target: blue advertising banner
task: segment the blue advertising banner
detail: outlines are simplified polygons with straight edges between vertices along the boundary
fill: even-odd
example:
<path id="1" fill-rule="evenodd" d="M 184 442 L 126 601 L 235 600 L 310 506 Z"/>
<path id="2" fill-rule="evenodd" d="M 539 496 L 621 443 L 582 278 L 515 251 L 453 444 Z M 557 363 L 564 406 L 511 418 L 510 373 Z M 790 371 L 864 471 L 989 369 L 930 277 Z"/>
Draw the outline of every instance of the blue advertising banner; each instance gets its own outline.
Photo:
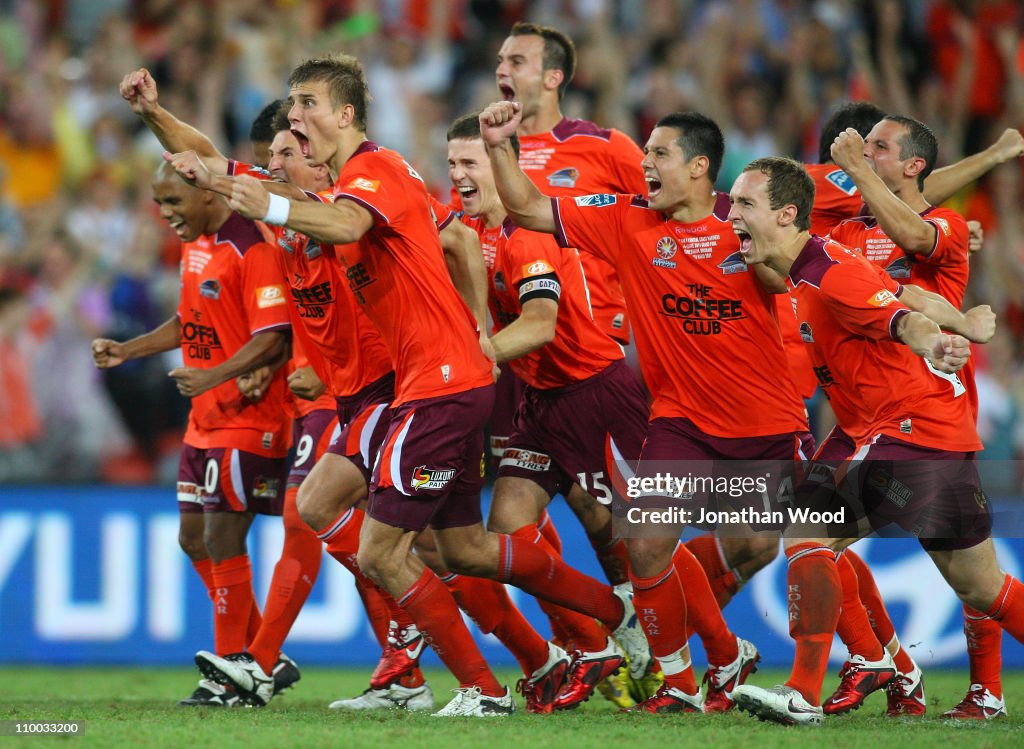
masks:
<path id="1" fill-rule="evenodd" d="M 178 516 L 171 488 L 0 488 L 0 662 L 62 664 L 190 664 L 195 651 L 212 647 L 211 606 L 204 588 L 177 544 Z M 908 539 L 867 539 L 855 547 L 872 568 L 900 635 L 922 667 L 967 665 L 959 603 L 916 542 Z M 286 652 L 302 664 L 373 666 L 379 653 L 348 571 L 326 557 L 318 581 L 285 646 Z M 725 610 L 733 631 L 755 642 L 768 666 L 784 666 L 791 662 L 792 648 L 788 635 L 784 562 L 779 559 L 756 576 Z M 258 599 L 263 600 L 281 547 L 283 532 L 280 519 L 259 517 L 252 528 L 249 545 Z M 567 562 L 595 576 L 602 575 L 588 542 L 565 503 L 558 499 L 550 511 L 561 535 Z M 998 539 L 996 543 L 1003 568 L 1019 577 L 1024 557 L 1024 539 Z M 527 617 L 545 637 L 551 631 L 536 602 L 513 588 L 509 590 Z M 512 657 L 491 637 L 478 636 L 486 657 L 494 664 L 514 664 Z M 1024 650 L 1007 637 L 1003 664 L 1009 668 L 1024 668 Z M 846 654 L 837 640 L 832 655 L 840 663 Z M 694 665 L 702 664 L 704 656 L 695 642 Z"/>

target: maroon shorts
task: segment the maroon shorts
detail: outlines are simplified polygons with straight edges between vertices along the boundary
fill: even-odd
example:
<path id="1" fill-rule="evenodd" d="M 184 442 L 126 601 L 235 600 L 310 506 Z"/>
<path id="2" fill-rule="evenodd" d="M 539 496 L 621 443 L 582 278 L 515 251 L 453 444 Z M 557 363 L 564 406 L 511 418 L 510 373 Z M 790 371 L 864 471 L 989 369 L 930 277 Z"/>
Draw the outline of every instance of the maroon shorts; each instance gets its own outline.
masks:
<path id="1" fill-rule="evenodd" d="M 408 402 L 391 410 L 390 426 L 373 471 L 367 514 L 375 520 L 399 528 L 420 531 L 429 525 L 439 529 L 467 526 L 482 522 L 480 495 L 484 475 L 483 430 L 493 406 L 494 387 L 490 385 L 461 393 Z"/>
<path id="2" fill-rule="evenodd" d="M 681 507 L 689 512 L 689 522 L 693 527 L 719 531 L 724 534 L 743 536 L 751 531 L 782 530 L 788 523 L 788 508 L 795 499 L 794 488 L 802 476 L 805 461 L 814 453 L 814 437 L 807 431 L 743 438 L 727 438 L 706 434 L 688 419 L 680 417 L 659 417 L 650 422 L 637 473 L 638 481 L 663 476 L 682 482 L 674 489 L 669 484 L 644 504 L 659 507 Z M 701 521 L 702 517 L 722 517 L 721 513 L 742 513 L 743 521 L 723 524 L 714 520 Z"/>
<path id="3" fill-rule="evenodd" d="M 508 440 L 513 431 L 513 426 L 517 410 L 522 398 L 525 385 L 509 366 L 503 366 L 498 380 L 495 384 L 495 400 L 488 427 L 490 454 L 494 467 L 498 466 L 503 456 L 504 450 L 509 444 Z"/>
<path id="4" fill-rule="evenodd" d="M 394 397 L 394 373 L 389 373 L 352 396 L 337 399 L 337 416 L 340 429 L 332 440 L 326 452 L 345 457 L 357 467 L 369 484 L 374 463 L 388 429 L 390 409 L 389 405 Z"/>
<path id="5" fill-rule="evenodd" d="M 294 423 L 293 443 L 295 447 L 295 456 L 287 481 L 287 486 L 299 486 L 317 462 L 340 432 L 337 411 L 328 409 L 318 409 L 296 419 Z"/>
<path id="6" fill-rule="evenodd" d="M 841 433 L 829 436 L 824 445 L 828 450 L 816 457 L 840 477 L 837 492 L 853 518 L 848 518 L 847 523 L 866 520 L 871 529 L 886 534 L 885 529 L 896 526 L 917 537 L 924 550 L 949 550 L 971 548 L 991 536 L 992 522 L 988 500 L 981 486 L 974 453 L 946 451 L 922 447 L 883 434 L 857 451 L 852 439 Z"/>
<path id="7" fill-rule="evenodd" d="M 250 512 L 269 515 L 282 515 L 285 480 L 287 469 L 286 458 L 270 458 L 232 448 L 213 448 L 201 449 L 185 444 L 183 447 L 179 464 L 178 483 L 178 497 L 179 511 L 183 513 L 210 512 Z"/>
<path id="8" fill-rule="evenodd" d="M 498 478 L 510 476 L 529 479 L 540 485 L 551 496 L 559 492 L 566 494 L 574 482 L 578 483 L 602 504 L 612 504 L 612 487 L 622 487 L 625 482 L 623 474 L 632 475 L 647 431 L 648 411 L 644 392 L 637 378 L 622 360 L 613 363 L 601 372 L 581 382 L 558 389 L 540 390 L 527 386 L 516 414 L 513 431 L 498 470 Z"/>

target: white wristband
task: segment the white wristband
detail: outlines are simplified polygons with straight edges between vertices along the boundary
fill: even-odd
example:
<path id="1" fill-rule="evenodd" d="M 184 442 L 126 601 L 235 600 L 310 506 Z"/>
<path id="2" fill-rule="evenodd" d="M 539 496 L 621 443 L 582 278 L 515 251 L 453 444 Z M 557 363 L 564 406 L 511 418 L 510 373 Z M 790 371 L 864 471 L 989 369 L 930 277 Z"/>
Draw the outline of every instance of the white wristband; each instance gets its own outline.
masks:
<path id="1" fill-rule="evenodd" d="M 290 211 L 290 200 L 282 196 L 271 193 L 269 196 L 269 205 L 263 220 L 266 223 L 274 225 L 285 225 L 288 219 Z"/>

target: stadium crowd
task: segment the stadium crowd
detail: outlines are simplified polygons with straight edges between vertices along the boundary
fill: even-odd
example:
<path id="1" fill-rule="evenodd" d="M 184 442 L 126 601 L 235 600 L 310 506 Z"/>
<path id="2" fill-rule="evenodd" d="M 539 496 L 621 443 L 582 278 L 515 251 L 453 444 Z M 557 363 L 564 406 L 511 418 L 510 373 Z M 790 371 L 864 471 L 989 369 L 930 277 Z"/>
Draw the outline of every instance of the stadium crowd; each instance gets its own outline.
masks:
<path id="1" fill-rule="evenodd" d="M 87 342 L 98 335 L 124 340 L 164 320 L 177 301 L 178 242 L 160 221 L 151 199 L 148 180 L 162 148 L 119 99 L 117 84 L 126 71 L 145 66 L 160 84 L 162 104 L 212 137 L 225 153 L 250 161 L 248 126 L 264 104 L 283 95 L 286 75 L 299 60 L 316 53 L 343 50 L 364 60 L 373 97 L 368 118 L 377 141 L 406 155 L 438 197 L 448 193 L 444 132 L 452 119 L 493 99 L 494 59 L 511 23 L 526 19 L 553 23 L 574 36 L 580 53 L 577 74 L 562 106 L 566 114 L 618 128 L 642 144 L 658 118 L 672 111 L 700 109 L 722 125 L 727 149 L 717 186 L 727 189 L 744 165 L 755 157 L 780 154 L 814 162 L 821 123 L 842 101 L 863 98 L 930 123 L 937 131 L 942 165 L 986 147 L 1007 127 L 1024 125 L 1024 51 L 1020 5 L 1010 0 L 874 0 L 862 4 L 834 0 L 666 0 L 430 1 L 144 0 L 2 0 L 0 75 L 0 481 L 171 481 L 187 406 L 165 374 L 175 366 L 174 354 L 102 373 L 91 366 Z M 977 352 L 981 434 L 988 458 L 1019 459 L 1024 442 L 1024 247 L 1021 241 L 1021 167 L 1014 161 L 958 194 L 950 204 L 984 227 L 984 249 L 973 260 L 968 299 L 990 302 L 1002 321 L 995 339 Z"/>

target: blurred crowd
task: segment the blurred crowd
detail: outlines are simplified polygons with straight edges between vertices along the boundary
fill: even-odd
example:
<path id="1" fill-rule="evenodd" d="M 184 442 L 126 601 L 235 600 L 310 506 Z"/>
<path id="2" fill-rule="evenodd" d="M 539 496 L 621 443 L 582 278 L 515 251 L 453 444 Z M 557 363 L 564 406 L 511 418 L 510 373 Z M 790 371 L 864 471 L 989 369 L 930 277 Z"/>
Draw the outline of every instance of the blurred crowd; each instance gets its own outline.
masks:
<path id="1" fill-rule="evenodd" d="M 122 340 L 149 329 L 173 314 L 177 292 L 177 241 L 159 221 L 148 188 L 161 149 L 117 94 L 121 76 L 143 65 L 155 76 L 164 106 L 211 136 L 224 152 L 251 162 L 247 137 L 251 121 L 266 103 L 285 94 L 288 71 L 312 54 L 341 50 L 360 57 L 372 88 L 369 136 L 406 156 L 440 197 L 448 194 L 444 132 L 451 119 L 493 100 L 495 55 L 511 24 L 520 19 L 552 24 L 569 33 L 578 44 L 579 66 L 563 110 L 623 130 L 642 143 L 659 117 L 671 111 L 696 109 L 716 118 L 725 132 L 727 149 L 719 185 L 726 188 L 745 163 L 760 155 L 781 154 L 816 162 L 819 126 L 835 107 L 850 99 L 869 99 L 890 112 L 912 115 L 935 128 L 944 165 L 989 145 L 1005 127 L 1024 127 L 1024 11 L 1019 0 L 342 0 L 0 0 L 0 481 L 172 481 L 186 406 L 166 377 L 175 356 L 138 361 L 103 374 L 92 368 L 88 342 L 99 335 Z M 990 458 L 1016 459 L 1024 448 L 1024 224 L 1020 160 L 999 168 L 952 200 L 954 207 L 984 225 L 985 247 L 972 260 L 971 303 L 988 302 L 1000 313 L 1001 330 L 992 344 L 978 348 L 981 432 Z"/>

